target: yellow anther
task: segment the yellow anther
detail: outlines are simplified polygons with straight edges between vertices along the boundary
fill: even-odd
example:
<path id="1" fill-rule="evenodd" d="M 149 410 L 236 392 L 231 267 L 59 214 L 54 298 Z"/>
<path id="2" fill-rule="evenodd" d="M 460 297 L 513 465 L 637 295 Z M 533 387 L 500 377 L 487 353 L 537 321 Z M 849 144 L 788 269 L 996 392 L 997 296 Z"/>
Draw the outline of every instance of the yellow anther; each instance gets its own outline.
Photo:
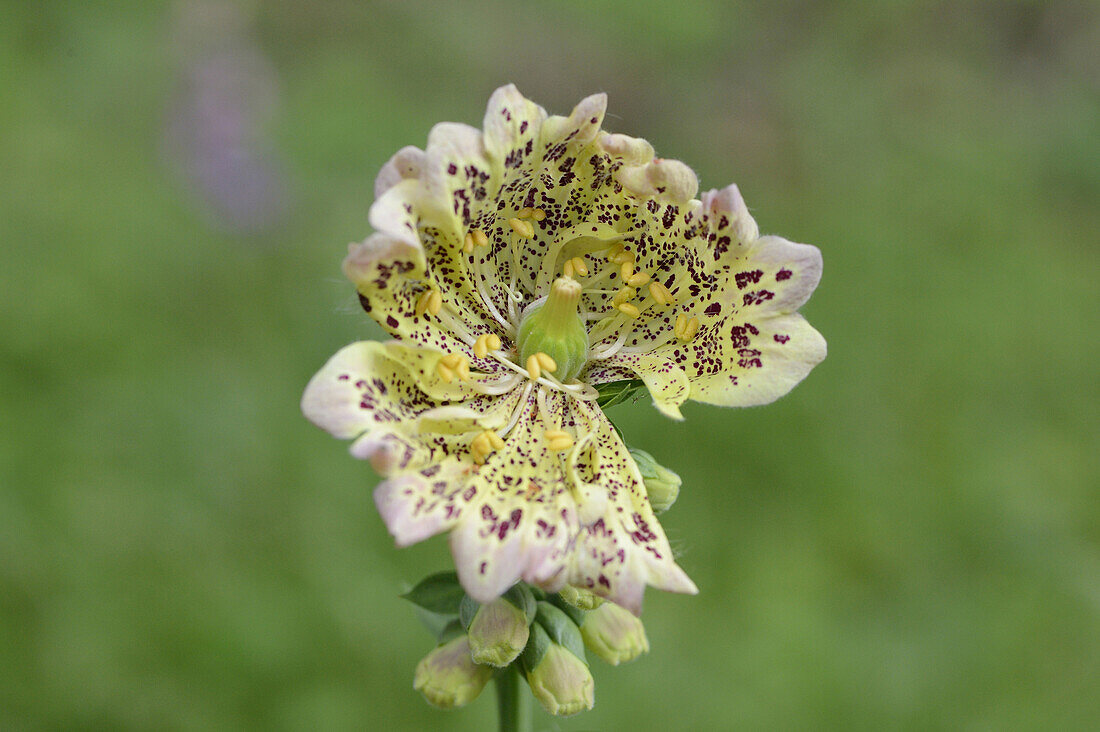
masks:
<path id="1" fill-rule="evenodd" d="M 532 207 L 525 207 L 516 214 L 516 218 L 523 219 L 530 218 L 533 216 L 534 210 Z"/>
<path id="2" fill-rule="evenodd" d="M 488 438 L 491 445 L 494 450 L 499 450 L 504 448 L 505 444 L 504 440 L 494 431 L 488 431 L 484 433 Z"/>
<path id="3" fill-rule="evenodd" d="M 440 292 L 436 290 L 432 290 L 430 295 L 427 307 L 428 312 L 433 316 L 438 315 L 442 307 L 442 297 Z"/>
<path id="4" fill-rule="evenodd" d="M 467 233 L 465 236 L 462 249 L 467 254 L 472 252 L 475 246 L 474 239 L 472 233 Z"/>
<path id="5" fill-rule="evenodd" d="M 639 308 L 633 304 L 624 302 L 616 306 L 619 311 L 631 318 L 637 318 L 640 314 Z"/>
<path id="6" fill-rule="evenodd" d="M 618 291 L 613 299 L 613 304 L 616 308 L 621 304 L 633 299 L 637 295 L 637 291 L 633 288 L 629 286 L 624 286 Z"/>
<path id="7" fill-rule="evenodd" d="M 673 299 L 668 289 L 663 285 L 656 281 L 649 283 L 649 291 L 655 301 L 664 306 L 673 305 Z"/>
<path id="8" fill-rule="evenodd" d="M 480 465 L 485 463 L 487 457 L 493 450 L 492 439 L 489 432 L 482 432 L 471 441 L 470 447 L 475 463 Z"/>
<path id="9" fill-rule="evenodd" d="M 608 251 L 605 256 L 608 261 L 614 262 L 618 261 L 618 257 L 623 253 L 625 249 L 624 245 L 620 242 L 613 245 Z"/>
<path id="10" fill-rule="evenodd" d="M 459 379 L 464 381 L 470 378 L 469 360 L 464 354 L 456 353 L 450 353 L 440 358 L 440 364 L 450 371 L 453 375 L 457 375 Z"/>
<path id="11" fill-rule="evenodd" d="M 455 372 L 441 361 L 436 366 L 436 373 L 447 383 L 451 383 L 455 376 Z"/>
<path id="12" fill-rule="evenodd" d="M 487 432 L 482 432 L 473 439 L 471 443 L 471 448 L 481 453 L 488 454 L 491 450 L 491 442 Z"/>
<path id="13" fill-rule="evenodd" d="M 548 441 L 547 446 L 551 451 L 558 452 L 570 449 L 574 444 L 572 436 L 561 430 L 549 430 L 544 433 Z"/>
<path id="14" fill-rule="evenodd" d="M 489 351 L 494 351 L 500 349 L 502 345 L 500 338 L 495 334 L 492 333 L 488 334 L 486 343 Z"/>
<path id="15" fill-rule="evenodd" d="M 628 259 L 629 260 L 622 261 L 620 273 L 624 282 L 628 282 L 634 273 L 634 262 Z"/>
<path id="16" fill-rule="evenodd" d="M 650 281 L 650 274 L 643 272 L 636 272 L 625 281 L 632 287 L 639 288 Z"/>
<path id="17" fill-rule="evenodd" d="M 566 277 L 573 277 L 575 272 L 575 267 L 572 260 L 567 260 L 563 266 L 563 275 Z"/>
<path id="18" fill-rule="evenodd" d="M 700 324 L 697 318 L 693 317 L 688 320 L 682 312 L 677 318 L 674 332 L 678 339 L 684 342 L 688 342 L 692 340 L 699 330 Z"/>
<path id="19" fill-rule="evenodd" d="M 473 346 L 473 351 L 475 356 L 480 359 L 486 358 L 488 351 L 488 334 L 483 334 L 477 338 Z"/>
<path id="20" fill-rule="evenodd" d="M 536 221 L 540 222 L 546 219 L 546 213 L 543 209 L 539 208 L 535 208 L 532 212 L 532 218 Z"/>
<path id="21" fill-rule="evenodd" d="M 526 362 L 526 369 L 531 380 L 533 381 L 537 381 L 541 374 L 541 368 L 537 354 L 529 357 Z"/>
<path id="22" fill-rule="evenodd" d="M 484 247 L 489 245 L 488 237 L 484 231 L 480 229 L 474 229 L 471 233 L 475 246 Z"/>
<path id="23" fill-rule="evenodd" d="M 530 222 L 525 221 L 518 218 L 510 218 L 508 222 L 513 231 L 522 238 L 530 239 L 534 237 L 534 229 Z"/>
<path id="24" fill-rule="evenodd" d="M 586 276 L 589 274 L 589 270 L 583 258 L 579 256 L 572 258 L 570 261 L 575 272 L 581 276 Z"/>
<path id="25" fill-rule="evenodd" d="M 419 298 L 415 306 L 415 312 L 416 316 L 421 317 L 428 311 L 432 297 L 436 293 L 432 290 L 426 290 Z"/>
<path id="26" fill-rule="evenodd" d="M 544 352 L 537 352 L 535 356 L 542 370 L 549 372 L 553 372 L 557 370 L 557 365 L 553 358 Z"/>

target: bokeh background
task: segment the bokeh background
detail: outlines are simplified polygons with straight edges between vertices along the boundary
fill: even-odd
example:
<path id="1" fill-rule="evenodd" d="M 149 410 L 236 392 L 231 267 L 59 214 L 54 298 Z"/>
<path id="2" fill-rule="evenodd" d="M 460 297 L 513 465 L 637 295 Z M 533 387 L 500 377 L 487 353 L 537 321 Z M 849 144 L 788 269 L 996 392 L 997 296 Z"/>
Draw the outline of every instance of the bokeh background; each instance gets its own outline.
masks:
<path id="1" fill-rule="evenodd" d="M 695 598 L 648 593 L 645 617 L 653 652 L 617 670 L 595 661 L 596 709 L 571 720 L 536 717 L 542 730 L 757 729 L 1094 729 L 1100 726 L 1100 473 L 1097 456 L 1100 186 L 1100 13 L 1092 2 L 666 2 L 659 0 L 441 3 L 427 0 L 0 2 L 0 455 L 0 729 L 476 730 L 493 726 L 492 692 L 458 713 L 431 710 L 411 688 L 412 668 L 433 642 L 397 593 L 451 562 L 441 539 L 397 552 L 371 504 L 372 471 L 298 414 L 305 381 L 342 344 L 381 335 L 358 309 L 338 267 L 347 242 L 365 237 L 375 171 L 403 144 L 422 145 L 432 124 L 443 119 L 479 124 L 490 91 L 508 81 L 557 114 L 596 90 L 610 93 L 608 128 L 650 139 L 661 155 L 693 164 L 705 189 L 738 182 L 763 230 L 821 246 L 825 278 L 804 312 L 829 340 L 830 356 L 790 395 L 770 407 L 736 411 L 690 405 L 685 423 L 665 421 L 642 402 L 612 412 L 630 440 L 682 473 L 685 491 L 663 523 L 702 593 Z"/>

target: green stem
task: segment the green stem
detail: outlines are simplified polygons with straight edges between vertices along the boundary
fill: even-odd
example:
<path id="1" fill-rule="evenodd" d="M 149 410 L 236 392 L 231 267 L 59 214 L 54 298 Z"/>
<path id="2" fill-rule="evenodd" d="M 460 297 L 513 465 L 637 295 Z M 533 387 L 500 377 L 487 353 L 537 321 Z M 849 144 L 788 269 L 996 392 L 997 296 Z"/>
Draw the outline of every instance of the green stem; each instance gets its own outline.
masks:
<path id="1" fill-rule="evenodd" d="M 525 692 L 523 680 L 519 676 L 518 663 L 514 663 L 495 676 L 499 724 L 499 732 L 532 732 L 529 698 Z"/>

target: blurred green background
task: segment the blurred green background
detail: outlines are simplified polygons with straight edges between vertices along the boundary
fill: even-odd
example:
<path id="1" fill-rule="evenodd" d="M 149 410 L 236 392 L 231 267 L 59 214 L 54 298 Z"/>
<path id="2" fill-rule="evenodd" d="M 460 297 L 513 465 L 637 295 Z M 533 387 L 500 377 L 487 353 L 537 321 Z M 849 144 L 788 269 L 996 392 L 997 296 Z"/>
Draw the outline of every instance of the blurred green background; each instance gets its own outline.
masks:
<path id="1" fill-rule="evenodd" d="M 764 231 L 819 245 L 826 261 L 823 283 L 803 312 L 829 341 L 830 355 L 792 395 L 766 408 L 735 411 L 692 405 L 683 424 L 664 420 L 643 403 L 612 412 L 630 440 L 683 474 L 685 490 L 663 522 L 700 596 L 647 595 L 650 655 L 616 670 L 595 661 L 596 709 L 566 721 L 537 714 L 539 730 L 728 729 L 1096 729 L 1100 723 L 1100 495 L 1097 353 L 1100 204 L 1100 15 L 1094 2 L 1049 2 L 478 2 L 22 2 L 0 1 L 0 301 L 0 729 L 488 729 L 495 719 L 491 692 L 458 713 L 431 710 L 411 688 L 413 665 L 433 645 L 398 592 L 451 562 L 442 539 L 397 552 L 373 509 L 371 470 L 298 414 L 305 381 L 342 344 L 377 336 L 338 270 L 346 243 L 365 237 L 375 171 L 401 145 L 422 144 L 435 121 L 479 122 L 490 91 L 508 81 L 557 114 L 596 90 L 610 93 L 609 129 L 648 138 L 662 156 L 688 161 L 706 189 L 737 181 Z"/>

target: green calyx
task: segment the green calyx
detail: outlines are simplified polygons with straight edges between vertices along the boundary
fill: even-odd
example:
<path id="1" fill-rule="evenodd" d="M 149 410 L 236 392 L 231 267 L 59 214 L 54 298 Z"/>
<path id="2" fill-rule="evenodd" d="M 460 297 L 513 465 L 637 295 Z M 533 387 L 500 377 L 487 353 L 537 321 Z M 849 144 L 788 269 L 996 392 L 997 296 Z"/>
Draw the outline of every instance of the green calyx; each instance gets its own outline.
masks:
<path id="1" fill-rule="evenodd" d="M 522 366 L 530 357 L 540 353 L 548 355 L 558 367 L 552 373 L 558 380 L 567 381 L 576 377 L 586 362 L 588 346 L 588 333 L 578 311 L 582 290 L 581 285 L 570 277 L 561 277 L 554 281 L 546 301 L 526 315 L 521 322 L 517 342 Z"/>

